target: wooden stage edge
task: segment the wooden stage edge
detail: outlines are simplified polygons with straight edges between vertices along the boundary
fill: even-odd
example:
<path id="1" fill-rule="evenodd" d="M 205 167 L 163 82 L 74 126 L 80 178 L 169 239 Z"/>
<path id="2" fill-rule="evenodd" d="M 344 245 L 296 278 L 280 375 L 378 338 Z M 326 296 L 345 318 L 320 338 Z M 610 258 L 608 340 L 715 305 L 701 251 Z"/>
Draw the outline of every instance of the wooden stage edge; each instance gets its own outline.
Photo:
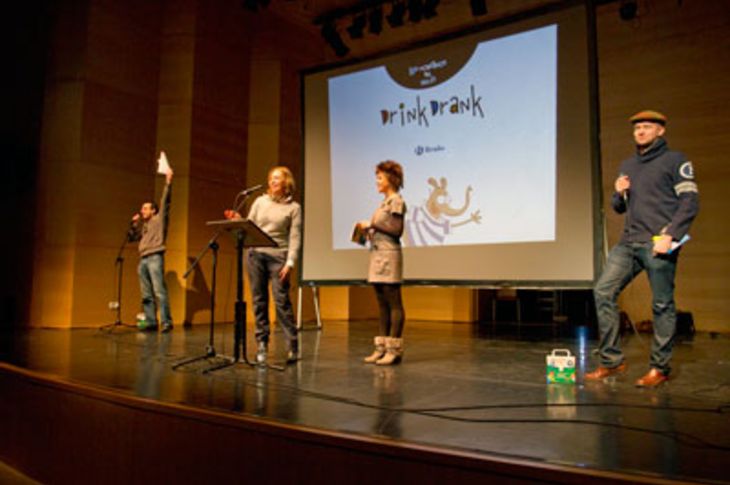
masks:
<path id="1" fill-rule="evenodd" d="M 210 483 L 219 480 L 255 483 L 405 483 L 484 483 L 489 479 L 504 483 L 678 483 L 658 477 L 593 470 L 435 447 L 294 425 L 243 415 L 141 398 L 128 394 L 0 363 L 0 460 L 42 483 L 77 483 L 81 478 L 88 483 Z"/>

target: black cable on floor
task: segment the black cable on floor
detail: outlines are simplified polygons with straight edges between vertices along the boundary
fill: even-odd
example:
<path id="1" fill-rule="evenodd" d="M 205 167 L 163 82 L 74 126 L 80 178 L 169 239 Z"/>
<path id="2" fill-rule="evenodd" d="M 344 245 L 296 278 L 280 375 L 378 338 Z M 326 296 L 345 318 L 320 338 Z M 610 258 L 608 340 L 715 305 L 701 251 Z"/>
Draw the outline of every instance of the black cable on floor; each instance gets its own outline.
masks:
<path id="1" fill-rule="evenodd" d="M 279 383 L 252 381 L 248 379 L 240 379 L 237 374 L 233 374 L 247 386 L 263 389 L 273 388 L 290 391 L 295 394 L 321 400 L 381 411 L 419 415 L 436 419 L 479 424 L 573 424 L 598 426 L 651 434 L 674 440 L 683 445 L 695 448 L 730 451 L 730 447 L 709 442 L 691 434 L 677 431 L 664 431 L 616 423 L 582 419 L 547 419 L 538 418 L 532 419 L 518 418 L 471 418 L 445 415 L 441 413 L 475 410 L 494 410 L 526 408 L 575 407 L 609 407 L 646 409 L 656 411 L 679 412 L 690 412 L 714 414 L 723 414 L 730 409 L 730 404 L 723 404 L 713 408 L 674 407 L 633 404 L 598 403 L 521 403 L 490 405 L 458 406 L 435 408 L 400 408 L 371 404 L 353 399 L 304 389 L 294 386 Z M 195 369 L 187 370 L 178 369 L 179 372 L 196 373 Z"/>
<path id="2" fill-rule="evenodd" d="M 254 382 L 244 379 L 244 384 L 259 388 L 267 388 L 271 387 L 287 390 L 303 396 L 380 411 L 420 415 L 433 418 L 478 424 L 572 424 L 589 425 L 613 428 L 656 435 L 671 439 L 686 446 L 702 449 L 709 449 L 723 451 L 730 451 L 730 447 L 709 442 L 691 434 L 677 431 L 664 431 L 616 423 L 612 423 L 594 420 L 576 419 L 530 419 L 518 418 L 468 418 L 441 414 L 424 409 L 414 408 L 397 408 L 367 403 L 353 399 L 302 389 L 298 387 L 283 384 Z M 575 407 L 589 406 L 598 407 L 645 407 L 652 410 L 665 411 L 683 411 L 713 413 L 723 413 L 726 408 L 730 409 L 730 404 L 720 406 L 716 408 L 687 408 L 655 407 L 643 405 L 621 405 L 606 403 L 593 403 L 555 404 L 543 403 L 545 404 L 526 404 L 496 405 L 488 406 L 489 409 L 506 409 L 520 407 Z M 468 407 L 440 408 L 447 410 L 459 410 L 485 407 Z"/>

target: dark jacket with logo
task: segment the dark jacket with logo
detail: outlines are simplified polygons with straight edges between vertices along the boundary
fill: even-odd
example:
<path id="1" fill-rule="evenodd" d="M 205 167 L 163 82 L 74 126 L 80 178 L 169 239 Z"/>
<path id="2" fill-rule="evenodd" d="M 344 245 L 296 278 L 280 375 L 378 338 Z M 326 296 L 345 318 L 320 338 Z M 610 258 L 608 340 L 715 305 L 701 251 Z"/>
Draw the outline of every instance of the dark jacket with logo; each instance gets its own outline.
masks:
<path id="1" fill-rule="evenodd" d="M 627 175 L 631 183 L 625 199 L 620 193 L 613 193 L 612 206 L 617 213 L 626 213 L 622 242 L 650 242 L 653 236 L 664 233 L 671 235 L 673 239 L 678 240 L 688 233 L 691 224 L 698 212 L 699 207 L 697 186 L 692 165 L 682 153 L 670 150 L 665 140 L 660 138 L 643 154 L 638 153 L 620 164 L 620 175 Z"/>

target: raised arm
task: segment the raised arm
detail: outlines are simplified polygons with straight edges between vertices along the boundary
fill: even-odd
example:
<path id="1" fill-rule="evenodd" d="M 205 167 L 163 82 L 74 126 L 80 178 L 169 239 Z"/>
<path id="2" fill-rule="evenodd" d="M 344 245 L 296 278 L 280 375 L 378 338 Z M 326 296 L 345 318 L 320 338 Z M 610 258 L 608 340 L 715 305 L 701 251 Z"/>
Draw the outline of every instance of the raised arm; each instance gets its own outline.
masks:
<path id="1" fill-rule="evenodd" d="M 160 216 L 162 217 L 164 232 L 164 236 L 166 239 L 171 203 L 171 199 L 172 181 L 173 173 L 171 169 L 166 175 L 166 183 L 161 197 L 159 206 L 160 210 Z"/>

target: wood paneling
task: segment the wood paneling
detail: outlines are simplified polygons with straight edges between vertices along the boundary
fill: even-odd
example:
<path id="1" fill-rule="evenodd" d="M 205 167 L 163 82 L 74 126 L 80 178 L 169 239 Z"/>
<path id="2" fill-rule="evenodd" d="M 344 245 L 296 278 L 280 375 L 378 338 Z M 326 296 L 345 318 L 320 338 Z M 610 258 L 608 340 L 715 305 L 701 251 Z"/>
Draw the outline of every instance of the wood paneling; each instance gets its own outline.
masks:
<path id="1" fill-rule="evenodd" d="M 404 289 L 403 298 L 407 318 L 417 320 L 468 322 L 474 321 L 477 317 L 475 300 L 477 291 L 467 288 L 443 288 L 421 287 L 409 287 Z"/>
<path id="2" fill-rule="evenodd" d="M 48 66 L 38 184 L 32 315 L 34 325 L 96 325 L 112 317 L 105 305 L 112 293 L 113 258 L 130 214 L 142 200 L 160 192 L 161 180 L 153 174 L 156 151 L 166 148 L 176 171 L 168 260 L 175 320 L 207 321 L 206 306 L 209 268 L 197 275 L 197 284 L 180 280 L 181 273 L 210 237 L 204 222 L 216 218 L 242 186 L 262 182 L 270 165 L 286 163 L 299 175 L 302 152 L 299 71 L 335 59 L 315 29 L 284 20 L 276 7 L 253 14 L 234 0 L 126 2 L 90 0 L 59 3 Z M 617 242 L 623 219 L 610 213 L 606 204 L 619 162 L 632 152 L 628 115 L 647 106 L 664 111 L 670 118 L 667 137 L 672 147 L 683 151 L 695 162 L 701 194 L 701 213 L 692 230 L 693 240 L 682 253 L 677 281 L 677 307 L 693 312 L 698 329 L 730 331 L 730 271 L 723 197 L 730 175 L 727 162 L 729 119 L 722 110 L 730 96 L 725 86 L 730 66 L 730 4 L 724 1 L 680 2 L 673 0 L 639 1 L 639 19 L 630 23 L 619 19 L 617 2 L 602 6 L 597 10 L 603 185 L 609 243 Z M 437 18 L 350 42 L 353 56 L 392 49 L 550 2 L 489 2 L 490 15 L 474 20 L 465 5 L 443 1 Z M 476 317 L 471 290 L 410 288 L 404 292 L 407 315 L 420 319 L 469 320 Z M 374 303 L 360 289 L 324 289 L 322 296 L 324 316 L 350 318 Z M 626 290 L 620 302 L 634 320 L 649 318 L 649 291 L 643 278 Z M 132 248 L 128 249 L 124 287 L 124 320 L 131 321 L 138 308 L 138 284 L 133 270 L 136 260 Z M 219 314 L 229 317 L 229 298 L 220 297 Z M 232 248 L 222 246 L 222 258 L 231 261 Z"/>
<path id="3" fill-rule="evenodd" d="M 139 180 L 138 175 L 153 168 L 155 135 L 160 8 L 156 2 L 132 2 L 123 8 L 115 3 L 99 1 L 65 2 L 56 8 L 56 20 L 51 37 L 40 155 L 36 226 L 37 242 L 35 249 L 31 318 L 33 324 L 46 326 L 97 325 L 112 319 L 106 303 L 113 298 L 114 256 L 120 244 L 129 218 L 152 185 Z"/>
<path id="4" fill-rule="evenodd" d="M 609 241 L 612 246 L 620 237 L 623 218 L 612 213 L 608 204 L 619 162 L 632 152 L 631 131 L 627 118 L 636 111 L 649 108 L 660 110 L 669 117 L 666 137 L 671 147 L 684 152 L 694 163 L 700 190 L 700 213 L 691 230 L 693 240 L 683 249 L 678 268 L 676 296 L 678 308 L 693 312 L 697 327 L 702 330 L 730 331 L 730 248 L 725 244 L 730 232 L 722 207 L 730 178 L 726 155 L 730 149 L 730 139 L 725 135 L 730 129 L 730 118 L 720 108 L 730 104 L 730 92 L 726 88 L 730 65 L 730 3 L 721 1 L 683 2 L 661 0 L 639 2 L 639 19 L 627 22 L 620 20 L 615 3 L 603 6 L 598 12 L 601 128 L 604 204 L 607 216 Z M 619 302 L 634 321 L 651 319 L 651 293 L 644 276 L 625 290 Z"/>

